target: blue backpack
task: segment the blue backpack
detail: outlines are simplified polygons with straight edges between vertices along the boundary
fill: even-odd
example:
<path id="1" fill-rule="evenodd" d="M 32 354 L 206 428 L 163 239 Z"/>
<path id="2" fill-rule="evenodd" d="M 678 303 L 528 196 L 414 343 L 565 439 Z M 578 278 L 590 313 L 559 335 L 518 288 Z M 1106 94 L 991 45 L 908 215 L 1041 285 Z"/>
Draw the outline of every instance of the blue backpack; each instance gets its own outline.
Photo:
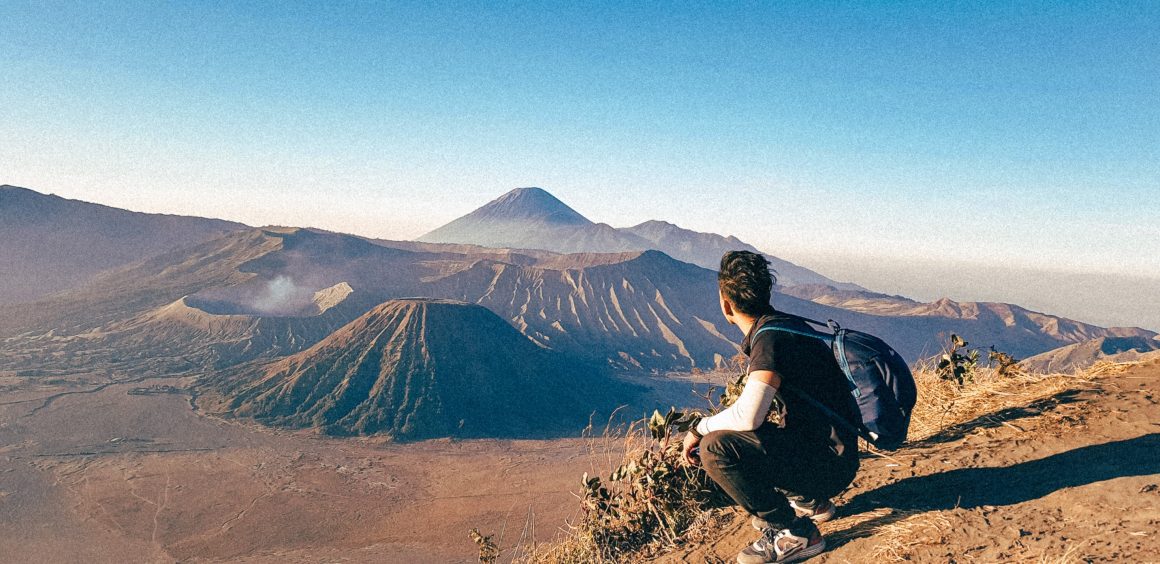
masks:
<path id="1" fill-rule="evenodd" d="M 849 421 L 799 389 L 787 384 L 783 388 L 819 409 L 837 423 L 855 432 L 877 448 L 894 451 L 905 441 L 912 411 L 917 399 L 917 392 L 913 376 L 907 364 L 898 353 L 878 337 L 865 333 L 842 328 L 832 320 L 825 324 L 798 316 L 792 316 L 810 324 L 829 327 L 831 333 L 820 332 L 807 326 L 806 330 L 769 324 L 758 329 L 754 336 L 766 331 L 779 331 L 820 339 L 829 345 L 841 370 L 848 380 L 850 392 L 861 414 L 861 422 Z"/>

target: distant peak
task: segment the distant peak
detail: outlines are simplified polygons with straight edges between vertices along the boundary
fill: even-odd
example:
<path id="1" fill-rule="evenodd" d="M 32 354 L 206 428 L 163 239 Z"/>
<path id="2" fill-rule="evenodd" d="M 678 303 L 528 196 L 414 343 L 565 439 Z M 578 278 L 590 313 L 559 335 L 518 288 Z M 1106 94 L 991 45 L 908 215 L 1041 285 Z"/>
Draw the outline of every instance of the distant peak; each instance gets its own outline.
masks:
<path id="1" fill-rule="evenodd" d="M 538 187 L 525 187 L 512 190 L 474 211 L 469 217 L 498 220 L 541 220 L 557 224 L 591 224 L 590 221 L 545 190 Z"/>
<path id="2" fill-rule="evenodd" d="M 542 205 L 561 206 L 568 207 L 547 191 L 538 187 L 522 187 L 516 188 L 506 193 L 489 203 L 488 205 L 515 202 L 527 202 Z"/>
<path id="3" fill-rule="evenodd" d="M 27 188 L 5 184 L 0 186 L 0 193 L 8 195 L 24 197 L 35 197 L 56 199 L 59 200 L 59 197 L 52 194 L 46 194 Z"/>
<path id="4" fill-rule="evenodd" d="M 518 187 L 508 192 L 505 196 L 518 195 L 523 194 L 542 195 L 552 197 L 551 194 L 542 188 L 538 187 Z"/>
<path id="5" fill-rule="evenodd" d="M 678 228 L 680 227 L 668 221 L 660 220 L 648 220 L 633 227 L 632 229 L 645 228 L 662 228 L 669 229 Z"/>

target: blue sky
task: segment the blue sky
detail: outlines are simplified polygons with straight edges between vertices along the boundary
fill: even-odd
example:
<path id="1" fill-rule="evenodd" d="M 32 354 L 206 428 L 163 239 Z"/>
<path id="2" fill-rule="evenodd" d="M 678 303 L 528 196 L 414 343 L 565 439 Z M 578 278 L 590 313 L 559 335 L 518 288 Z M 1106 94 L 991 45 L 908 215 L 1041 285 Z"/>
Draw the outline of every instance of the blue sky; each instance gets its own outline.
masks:
<path id="1" fill-rule="evenodd" d="M 312 225 L 382 237 L 414 238 L 516 186 L 541 185 L 594 220 L 625 226 L 656 217 L 700 230 L 733 234 L 805 266 L 826 264 L 831 275 L 857 280 L 863 262 L 882 256 L 906 265 L 963 263 L 1160 279 L 1160 3 L 681 3 L 637 5 L 622 3 L 254 3 L 4 2 L 0 9 L 0 182 L 133 209 L 223 217 L 258 224 Z M 968 288 L 954 298 L 998 297 Z"/>

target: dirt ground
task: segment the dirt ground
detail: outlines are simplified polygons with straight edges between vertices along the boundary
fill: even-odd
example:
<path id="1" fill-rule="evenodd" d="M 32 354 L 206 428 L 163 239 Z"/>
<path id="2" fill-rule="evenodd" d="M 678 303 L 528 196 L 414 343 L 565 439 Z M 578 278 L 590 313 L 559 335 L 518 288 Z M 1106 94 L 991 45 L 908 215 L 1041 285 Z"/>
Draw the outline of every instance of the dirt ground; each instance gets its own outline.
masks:
<path id="1" fill-rule="evenodd" d="M 379 444 L 370 440 L 321 438 L 214 420 L 195 414 L 186 396 L 175 394 L 129 395 L 128 390 L 152 383 L 148 381 L 59 396 L 45 406 L 48 390 L 4 394 L 0 404 L 0 561 L 7 562 L 324 562 L 463 562 L 475 560 L 476 549 L 467 533 L 472 527 L 501 536 L 506 545 L 549 539 L 579 506 L 572 494 L 582 473 L 600 462 L 585 440 L 432 442 L 404 445 Z"/>
<path id="2" fill-rule="evenodd" d="M 430 441 L 395 445 L 372 439 L 346 439 L 283 431 L 202 416 L 191 407 L 190 396 L 180 393 L 192 379 L 160 378 L 109 382 L 105 374 L 75 375 L 47 380 L 0 374 L 0 563 L 128 563 L 209 562 L 288 563 L 303 562 L 475 562 L 479 551 L 467 533 L 472 527 L 491 535 L 506 549 L 551 540 L 580 509 L 575 493 L 585 472 L 607 474 L 620 459 L 619 442 L 599 439 Z M 697 399 L 689 392 L 704 380 L 646 377 L 635 382 L 652 388 L 647 405 Z"/>
<path id="3" fill-rule="evenodd" d="M 956 426 L 886 457 L 864 458 L 862 470 L 853 487 L 840 498 L 838 518 L 823 525 L 830 549 L 811 563 L 916 561 L 921 562 L 1160 562 L 1160 374 L 1160 362 L 1153 362 L 1089 382 L 1078 380 L 1074 387 L 1028 405 L 1011 407 Z M 744 518 L 736 514 L 717 541 L 665 556 L 663 562 L 732 562 L 736 553 L 757 536 Z"/>

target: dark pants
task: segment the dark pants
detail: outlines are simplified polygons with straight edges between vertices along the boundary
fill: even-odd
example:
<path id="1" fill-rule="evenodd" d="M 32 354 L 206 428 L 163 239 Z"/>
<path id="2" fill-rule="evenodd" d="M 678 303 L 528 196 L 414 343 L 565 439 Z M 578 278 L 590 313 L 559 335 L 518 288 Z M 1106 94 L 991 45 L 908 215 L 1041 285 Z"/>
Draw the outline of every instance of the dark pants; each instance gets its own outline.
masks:
<path id="1" fill-rule="evenodd" d="M 700 445 L 700 457 L 706 473 L 737 503 L 750 513 L 769 522 L 776 528 L 788 528 L 795 519 L 795 514 L 782 490 L 809 500 L 823 500 L 835 496 L 849 486 L 857 471 L 857 456 L 841 458 L 825 445 L 808 444 L 797 433 L 771 425 L 764 425 L 753 432 L 719 431 L 704 435 Z"/>

